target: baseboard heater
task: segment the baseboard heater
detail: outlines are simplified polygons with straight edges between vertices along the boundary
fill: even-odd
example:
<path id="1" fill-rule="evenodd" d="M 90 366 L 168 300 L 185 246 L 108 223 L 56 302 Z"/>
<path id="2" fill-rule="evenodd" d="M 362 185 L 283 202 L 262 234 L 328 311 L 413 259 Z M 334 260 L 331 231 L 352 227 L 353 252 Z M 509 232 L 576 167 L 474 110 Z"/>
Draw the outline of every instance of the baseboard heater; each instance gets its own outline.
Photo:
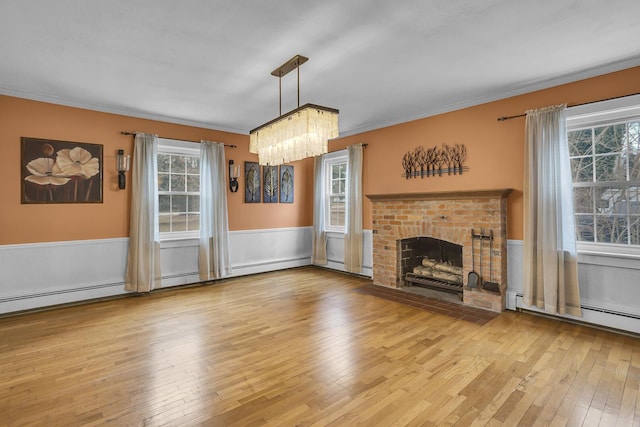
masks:
<path id="1" fill-rule="evenodd" d="M 516 294 L 516 309 L 521 311 L 548 316 L 562 320 L 573 322 L 596 327 L 603 327 L 606 329 L 621 332 L 631 332 L 635 334 L 640 334 L 640 315 L 613 310 L 605 308 L 581 304 L 581 308 L 583 312 L 581 317 L 566 315 L 555 315 L 544 312 L 543 310 L 526 306 L 522 302 L 523 294 Z"/>
<path id="2" fill-rule="evenodd" d="M 79 292 L 84 292 L 107 288 L 118 287 L 124 287 L 124 282 L 119 282 L 117 283 L 112 283 L 93 285 L 76 288 L 63 289 L 48 291 L 12 296 L 0 298 L 0 303 L 3 303 L 16 301 L 33 299 Z"/>
<path id="3" fill-rule="evenodd" d="M 601 313 L 608 314 L 630 318 L 640 320 L 640 315 L 629 313 L 621 312 L 609 309 L 598 307 L 586 305 L 582 305 L 579 307 L 583 310 L 587 310 Z M 529 307 L 518 306 L 516 307 L 526 311 L 536 311 L 529 308 Z M 516 294 L 516 297 L 521 301 L 523 298 L 523 294 Z"/>

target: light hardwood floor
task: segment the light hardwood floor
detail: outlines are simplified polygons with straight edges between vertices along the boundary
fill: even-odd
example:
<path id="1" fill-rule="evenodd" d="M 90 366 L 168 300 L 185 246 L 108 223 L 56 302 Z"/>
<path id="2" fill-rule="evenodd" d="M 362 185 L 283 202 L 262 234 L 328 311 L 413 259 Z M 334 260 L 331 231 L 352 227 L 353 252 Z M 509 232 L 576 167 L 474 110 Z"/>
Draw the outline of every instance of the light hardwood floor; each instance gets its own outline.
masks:
<path id="1" fill-rule="evenodd" d="M 324 425 L 456 425 L 524 426 L 535 425 L 640 425 L 640 339 L 520 313 L 506 312 L 482 326 L 353 291 L 370 281 L 311 267 L 220 281 L 215 285 L 180 289 L 0 319 L 0 425 L 72 426 L 109 424 L 118 426 L 263 425 L 291 426 Z"/>

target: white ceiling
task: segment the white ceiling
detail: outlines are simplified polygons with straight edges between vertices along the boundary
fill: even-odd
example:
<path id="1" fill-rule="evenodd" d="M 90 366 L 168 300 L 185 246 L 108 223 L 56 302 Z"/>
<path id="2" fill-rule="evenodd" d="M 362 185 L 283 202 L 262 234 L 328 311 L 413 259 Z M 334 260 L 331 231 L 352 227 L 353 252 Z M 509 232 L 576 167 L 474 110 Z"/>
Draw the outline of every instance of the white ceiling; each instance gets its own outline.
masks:
<path id="1" fill-rule="evenodd" d="M 300 68 L 301 104 L 312 103 L 340 109 L 340 132 L 343 136 L 424 117 L 612 71 L 640 65 L 640 0 L 333 0 L 319 1 L 297 0 L 264 1 L 231 0 L 0 0 L 0 93 L 97 110 L 243 133 L 278 116 L 278 79 L 269 73 L 297 53 L 311 58 Z M 282 78 L 283 113 L 296 107 L 296 72 Z"/>

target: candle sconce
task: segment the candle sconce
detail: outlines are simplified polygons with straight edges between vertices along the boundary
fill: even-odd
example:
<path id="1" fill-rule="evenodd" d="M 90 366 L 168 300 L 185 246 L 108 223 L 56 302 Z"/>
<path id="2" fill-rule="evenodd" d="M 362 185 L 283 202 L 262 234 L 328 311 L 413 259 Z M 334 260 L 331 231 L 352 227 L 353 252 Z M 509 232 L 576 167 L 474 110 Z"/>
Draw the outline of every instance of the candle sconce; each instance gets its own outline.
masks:
<path id="1" fill-rule="evenodd" d="M 238 191 L 239 186 L 238 177 L 239 179 L 240 170 L 239 166 L 235 166 L 234 164 L 234 160 L 229 160 L 229 186 L 230 192 L 234 193 Z"/>

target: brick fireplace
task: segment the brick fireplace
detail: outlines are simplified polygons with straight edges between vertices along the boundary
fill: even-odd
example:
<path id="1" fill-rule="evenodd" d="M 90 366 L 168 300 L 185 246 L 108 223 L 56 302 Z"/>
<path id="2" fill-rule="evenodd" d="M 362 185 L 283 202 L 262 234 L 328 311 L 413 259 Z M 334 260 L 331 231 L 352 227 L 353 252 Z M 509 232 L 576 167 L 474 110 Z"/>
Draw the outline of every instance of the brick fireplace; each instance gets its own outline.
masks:
<path id="1" fill-rule="evenodd" d="M 396 288 L 404 287 L 404 280 L 401 276 L 400 241 L 411 237 L 428 237 L 441 240 L 462 246 L 462 253 L 464 282 L 462 288 L 463 302 L 471 306 L 488 309 L 499 312 L 505 310 L 505 296 L 507 285 L 506 235 L 507 197 L 512 189 L 498 189 L 492 190 L 366 195 L 372 202 L 373 244 L 373 284 Z M 493 231 L 493 242 L 492 247 L 493 281 L 500 285 L 500 293 L 478 288 L 469 288 L 467 283 L 468 273 L 472 271 L 471 234 L 472 227 L 477 234 L 482 229 Z M 484 280 L 489 281 L 489 243 L 485 239 L 482 266 Z M 474 241 L 476 272 L 480 271 L 479 255 L 480 241 Z"/>

